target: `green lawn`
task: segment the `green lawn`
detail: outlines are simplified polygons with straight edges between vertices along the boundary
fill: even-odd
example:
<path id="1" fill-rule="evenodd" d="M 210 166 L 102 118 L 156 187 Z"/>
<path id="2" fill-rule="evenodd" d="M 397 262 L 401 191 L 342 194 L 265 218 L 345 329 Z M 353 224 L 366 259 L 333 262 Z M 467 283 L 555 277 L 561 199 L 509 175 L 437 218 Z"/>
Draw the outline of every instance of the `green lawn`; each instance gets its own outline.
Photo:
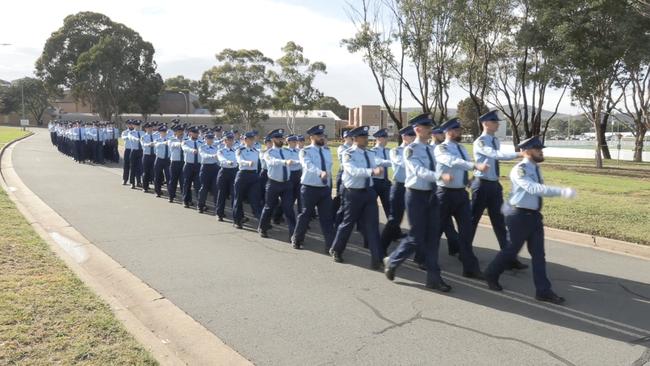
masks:
<path id="1" fill-rule="evenodd" d="M 546 183 L 550 185 L 571 186 L 577 190 L 579 196 L 574 200 L 565 200 L 558 198 L 545 199 L 544 218 L 546 226 L 643 244 L 650 245 L 650 236 L 648 230 L 650 219 L 650 163 L 604 161 L 605 169 L 595 169 L 593 160 L 582 159 L 549 158 L 542 165 L 542 170 Z M 507 198 L 510 190 L 510 182 L 507 176 L 513 164 L 505 161 L 501 166 L 502 175 L 507 177 L 500 178 Z M 338 144 L 330 144 L 334 163 L 334 172 L 338 171 L 338 160 L 335 155 Z M 470 155 L 472 151 L 471 144 L 465 144 Z M 396 143 L 391 143 L 388 147 L 394 147 Z"/>
<path id="2" fill-rule="evenodd" d="M 0 365 L 156 365 L 157 363 L 147 351 L 133 339 L 115 317 L 108 305 L 91 292 L 65 265 L 30 226 L 4 191 L 0 191 L 0 274 Z M 0 146 L 24 134 L 20 129 L 0 127 Z"/>

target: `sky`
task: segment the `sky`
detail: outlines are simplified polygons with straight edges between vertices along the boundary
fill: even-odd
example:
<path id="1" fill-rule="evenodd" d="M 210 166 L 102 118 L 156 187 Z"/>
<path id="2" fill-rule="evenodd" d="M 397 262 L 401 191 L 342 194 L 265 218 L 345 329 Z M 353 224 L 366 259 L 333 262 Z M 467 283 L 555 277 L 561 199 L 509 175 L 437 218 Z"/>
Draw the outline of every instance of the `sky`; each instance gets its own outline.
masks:
<path id="1" fill-rule="evenodd" d="M 304 55 L 313 61 L 323 61 L 327 66 L 327 74 L 318 76 L 315 83 L 320 90 L 350 107 L 366 104 L 381 104 L 381 99 L 369 70 L 359 54 L 350 54 L 340 43 L 342 39 L 352 37 L 356 30 L 347 16 L 348 2 L 344 0 L 279 0 L 197 1 L 145 0 L 127 1 L 83 0 L 47 1 L 22 0 L 3 5 L 3 18 L 0 22 L 0 44 L 9 42 L 10 46 L 0 46 L 0 79 L 9 81 L 26 76 L 33 76 L 34 64 L 50 34 L 62 26 L 65 16 L 82 11 L 100 12 L 140 33 L 143 39 L 152 43 L 156 50 L 155 58 L 160 74 L 165 78 L 181 75 L 194 79 L 199 79 L 203 72 L 215 64 L 215 54 L 225 48 L 258 49 L 273 60 L 281 57 L 281 47 L 289 41 L 293 41 L 304 47 Z M 457 102 L 468 95 L 456 85 L 451 91 L 450 107 L 455 109 Z M 570 98 L 565 97 L 558 110 L 563 113 L 578 113 L 577 108 L 570 105 Z M 553 91 L 547 93 L 546 109 L 553 109 L 561 93 Z M 417 107 L 414 100 L 405 100 L 404 107 Z"/>

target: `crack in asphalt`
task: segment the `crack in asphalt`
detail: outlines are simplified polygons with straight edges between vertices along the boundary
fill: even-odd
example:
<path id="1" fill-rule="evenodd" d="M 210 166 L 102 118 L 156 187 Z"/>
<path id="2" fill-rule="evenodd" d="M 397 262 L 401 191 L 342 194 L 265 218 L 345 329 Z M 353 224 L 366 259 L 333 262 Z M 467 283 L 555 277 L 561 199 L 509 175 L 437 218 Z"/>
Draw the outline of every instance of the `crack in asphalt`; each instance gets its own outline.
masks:
<path id="1" fill-rule="evenodd" d="M 630 365 L 632 366 L 643 366 L 649 363 L 650 361 L 650 348 L 646 348 L 645 350 L 639 358 Z"/>
<path id="2" fill-rule="evenodd" d="M 458 329 L 464 330 L 490 338 L 500 340 L 516 342 L 530 347 L 542 352 L 568 366 L 575 366 L 577 365 L 560 356 L 552 351 L 523 340 L 514 337 L 500 336 L 465 326 L 460 325 L 439 319 L 422 316 L 422 311 L 418 311 L 413 317 L 401 322 L 396 322 L 386 317 L 375 307 L 366 301 L 355 295 L 355 298 L 360 302 L 367 306 L 378 318 L 391 324 L 379 331 L 373 332 L 376 335 L 382 335 L 390 330 L 410 324 L 417 320 L 421 320 L 444 325 Z M 641 364 L 632 366 L 638 366 L 645 365 L 645 363 Z"/>
<path id="3" fill-rule="evenodd" d="M 643 299 L 650 300 L 650 297 L 642 295 L 636 292 L 631 290 L 621 283 L 618 283 L 619 286 L 626 292 L 630 294 L 638 297 Z"/>

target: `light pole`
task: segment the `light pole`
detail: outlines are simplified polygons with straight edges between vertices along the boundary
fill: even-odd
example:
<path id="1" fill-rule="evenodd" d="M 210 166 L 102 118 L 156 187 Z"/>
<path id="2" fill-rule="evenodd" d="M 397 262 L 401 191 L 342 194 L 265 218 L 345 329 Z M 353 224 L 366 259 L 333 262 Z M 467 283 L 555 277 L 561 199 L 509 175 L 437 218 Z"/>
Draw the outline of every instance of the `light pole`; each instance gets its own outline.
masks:
<path id="1" fill-rule="evenodd" d="M 188 94 L 186 98 L 186 94 L 180 91 L 176 93 L 183 95 L 185 104 L 186 104 L 186 118 L 188 117 L 189 111 L 189 96 Z M 187 93 L 189 94 L 189 92 Z"/>

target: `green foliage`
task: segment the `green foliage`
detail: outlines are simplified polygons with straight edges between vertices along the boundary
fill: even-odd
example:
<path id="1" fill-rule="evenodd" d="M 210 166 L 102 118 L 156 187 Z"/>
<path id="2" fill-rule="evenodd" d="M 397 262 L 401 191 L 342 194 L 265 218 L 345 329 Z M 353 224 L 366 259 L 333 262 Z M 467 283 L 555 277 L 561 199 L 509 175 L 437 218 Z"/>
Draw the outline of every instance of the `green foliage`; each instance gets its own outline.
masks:
<path id="1" fill-rule="evenodd" d="M 170 78 L 165 79 L 164 84 L 164 90 L 173 92 L 192 93 L 197 95 L 200 94 L 201 86 L 200 82 L 195 80 L 188 79 L 181 75 L 177 75 L 177 76 Z"/>
<path id="2" fill-rule="evenodd" d="M 134 107 L 146 114 L 155 109 L 155 101 L 162 86 L 162 80 L 156 72 L 156 65 L 153 60 L 154 48 L 150 43 L 144 41 L 138 33 L 122 24 L 114 22 L 103 14 L 88 12 L 82 12 L 65 17 L 63 26 L 52 34 L 46 42 L 42 53 L 36 64 L 36 73 L 44 82 L 50 94 L 61 94 L 61 88 L 71 88 L 74 98 L 88 103 L 105 119 L 111 119 L 113 115 Z M 134 97 L 147 94 L 144 98 Z"/>
<path id="3" fill-rule="evenodd" d="M 25 112 L 31 120 L 39 125 L 43 125 L 43 114 L 50 106 L 50 104 L 47 91 L 43 82 L 39 79 L 26 77 L 26 78 L 15 80 L 8 86 L 0 87 L 0 113 L 5 114 L 14 112 L 17 113 L 22 113 L 22 103 L 24 94 L 24 100 Z"/>
<path id="4" fill-rule="evenodd" d="M 479 116 L 489 111 L 488 107 L 483 103 L 481 101 L 481 109 L 477 110 L 475 103 L 471 97 L 465 99 L 460 101 L 457 106 L 457 117 L 461 120 L 461 124 L 465 132 L 465 133 L 470 132 L 475 139 L 480 133 L 477 127 L 478 125 L 478 120 Z"/>
<path id="5" fill-rule="evenodd" d="M 329 96 L 322 96 L 314 105 L 314 109 L 326 110 L 330 110 L 336 114 L 340 119 L 346 120 L 348 116 L 349 109 L 347 106 L 340 104 L 336 98 Z"/>

